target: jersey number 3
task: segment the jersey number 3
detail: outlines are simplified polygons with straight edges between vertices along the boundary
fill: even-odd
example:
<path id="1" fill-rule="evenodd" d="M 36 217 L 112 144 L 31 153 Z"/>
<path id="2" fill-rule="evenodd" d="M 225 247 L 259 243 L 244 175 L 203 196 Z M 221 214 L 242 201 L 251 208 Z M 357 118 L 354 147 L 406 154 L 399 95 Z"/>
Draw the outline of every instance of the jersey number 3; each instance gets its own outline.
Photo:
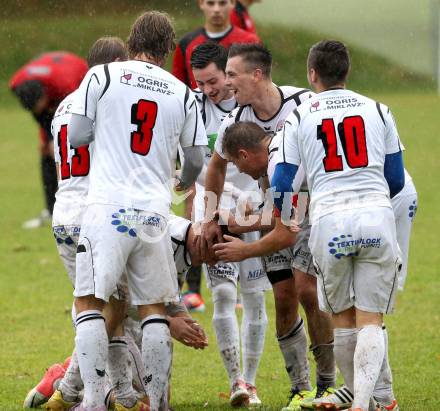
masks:
<path id="1" fill-rule="evenodd" d="M 153 128 L 154 128 L 157 116 L 157 103 L 152 101 L 142 99 L 131 106 L 131 123 L 137 125 L 137 130 L 132 132 L 131 133 L 131 149 L 134 153 L 145 156 L 149 153 L 153 136 Z"/>
<path id="2" fill-rule="evenodd" d="M 71 165 L 69 164 L 68 159 L 67 130 L 67 125 L 62 125 L 58 134 L 58 138 L 59 152 L 61 160 L 60 167 L 61 180 L 69 179 L 71 176 L 74 177 L 86 176 L 89 174 L 90 164 L 90 156 L 88 148 L 88 145 L 81 146 L 75 149 L 74 154 L 71 158 Z"/>
<path id="3" fill-rule="evenodd" d="M 366 143 L 365 128 L 362 116 L 352 116 L 344 118 L 343 122 L 338 124 L 338 132 L 347 164 L 351 168 L 361 168 L 368 165 L 368 156 Z M 323 159 L 324 168 L 326 172 L 343 171 L 343 165 L 342 156 L 338 154 L 338 147 L 335 127 L 333 119 L 323 119 L 322 124 L 317 127 L 317 139 L 322 141 L 326 155 Z"/>

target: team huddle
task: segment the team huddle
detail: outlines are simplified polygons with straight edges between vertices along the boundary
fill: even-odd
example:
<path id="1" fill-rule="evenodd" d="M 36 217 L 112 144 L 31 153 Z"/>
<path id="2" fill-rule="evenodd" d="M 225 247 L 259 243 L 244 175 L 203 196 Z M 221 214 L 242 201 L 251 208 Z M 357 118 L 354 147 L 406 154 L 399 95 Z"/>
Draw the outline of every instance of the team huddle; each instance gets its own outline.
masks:
<path id="1" fill-rule="evenodd" d="M 75 347 L 70 359 L 49 369 L 50 376 L 29 393 L 24 405 L 30 408 L 42 405 L 49 411 L 147 411 L 170 411 L 173 339 L 200 350 L 209 344 L 203 328 L 191 317 L 179 295 L 187 270 L 202 265 L 213 302 L 213 322 L 217 346 L 229 379 L 231 406 L 261 407 L 255 383 L 268 325 L 264 292 L 273 290 L 277 339 L 291 385 L 288 402 L 282 410 L 398 410 L 388 358 L 388 336 L 382 317 L 393 310 L 397 288 L 403 289 L 406 276 L 410 233 L 418 196 L 402 160 L 403 149 L 390 108 L 345 88 L 350 66 L 349 52 L 343 43 L 325 40 L 311 46 L 306 65 L 310 89 L 272 83 L 272 55 L 256 38 L 223 46 L 217 37 L 195 43 L 184 65 L 188 86 L 162 67 L 174 47 L 175 33 L 168 15 L 155 11 L 143 13 L 133 24 L 126 45 L 119 38 L 105 37 L 94 42 L 87 60 L 89 69 L 77 88 L 55 108 L 50 127 L 58 180 L 52 225 L 58 251 L 75 291 L 72 317 L 75 329 Z M 175 193 L 195 190 L 191 221 L 170 212 Z M 239 293 L 244 309 L 240 328 L 235 310 Z M 316 375 L 312 378 L 307 354 L 310 348 L 316 365 Z M 337 367 L 345 385 L 336 387 Z M 299 314 L 300 304 L 305 311 L 306 323 Z"/>

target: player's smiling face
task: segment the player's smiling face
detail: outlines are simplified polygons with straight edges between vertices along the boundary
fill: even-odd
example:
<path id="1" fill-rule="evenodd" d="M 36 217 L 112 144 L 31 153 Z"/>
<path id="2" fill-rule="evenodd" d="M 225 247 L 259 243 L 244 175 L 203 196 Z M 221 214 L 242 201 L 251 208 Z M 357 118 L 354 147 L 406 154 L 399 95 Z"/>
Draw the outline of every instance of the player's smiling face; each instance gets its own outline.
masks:
<path id="1" fill-rule="evenodd" d="M 255 81 L 254 70 L 250 69 L 246 63 L 243 60 L 241 56 L 235 56 L 228 59 L 226 69 L 226 86 L 233 91 L 235 97 L 238 103 L 241 105 L 251 104 L 253 97 L 255 94 Z"/>
<path id="2" fill-rule="evenodd" d="M 215 105 L 226 99 L 231 98 L 231 93 L 229 89 L 226 85 L 226 76 L 223 70 L 219 69 L 215 63 L 211 63 L 203 69 L 194 68 L 192 71 L 197 85 L 204 95 L 205 94 Z"/>
<path id="3" fill-rule="evenodd" d="M 231 11 L 234 6 L 234 2 L 230 0 L 199 0 L 199 6 L 204 14 L 206 23 L 210 29 L 222 30 L 227 28 L 229 24 L 229 15 Z"/>

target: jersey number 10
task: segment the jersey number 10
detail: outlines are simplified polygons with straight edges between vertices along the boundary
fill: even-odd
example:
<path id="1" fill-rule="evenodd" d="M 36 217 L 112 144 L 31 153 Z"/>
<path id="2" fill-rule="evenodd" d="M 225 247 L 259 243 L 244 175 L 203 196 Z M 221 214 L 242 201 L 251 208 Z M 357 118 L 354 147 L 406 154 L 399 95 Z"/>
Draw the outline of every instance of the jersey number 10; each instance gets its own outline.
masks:
<path id="1" fill-rule="evenodd" d="M 345 118 L 338 125 L 338 134 L 342 145 L 343 151 L 347 164 L 350 168 L 360 168 L 368 166 L 368 156 L 366 143 L 365 128 L 362 116 L 351 116 Z M 323 119 L 322 124 L 317 126 L 317 139 L 322 141 L 326 155 L 323 159 L 324 168 L 326 172 L 343 171 L 343 165 L 342 156 L 338 154 L 338 147 L 335 127 L 333 119 Z"/>

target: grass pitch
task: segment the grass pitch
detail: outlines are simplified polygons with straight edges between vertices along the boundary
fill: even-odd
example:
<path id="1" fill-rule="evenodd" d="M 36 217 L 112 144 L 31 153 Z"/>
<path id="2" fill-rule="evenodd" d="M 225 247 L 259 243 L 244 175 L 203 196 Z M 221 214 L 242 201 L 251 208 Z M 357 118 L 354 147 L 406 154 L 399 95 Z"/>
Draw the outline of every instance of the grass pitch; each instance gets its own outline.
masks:
<path id="1" fill-rule="evenodd" d="M 19 410 L 27 391 L 36 384 L 47 366 L 55 362 L 62 362 L 72 349 L 73 333 L 70 323 L 70 307 L 72 299 L 72 289 L 57 254 L 55 244 L 49 228 L 26 231 L 21 228 L 21 222 L 38 214 L 43 207 L 37 148 L 37 129 L 31 117 L 19 108 L 0 108 L 0 123 L 2 127 L 0 178 L 1 228 L 0 246 L 1 260 L 0 293 L 1 326 L 0 331 L 0 411 Z M 440 292 L 438 240 L 439 218 L 438 212 L 439 194 L 439 176 L 437 162 L 440 155 L 438 140 L 438 114 L 440 110 L 440 100 L 436 95 L 384 95 L 375 97 L 393 109 L 406 150 L 405 163 L 413 177 L 419 194 L 419 210 L 415 222 L 412 238 L 408 281 L 404 292 L 399 294 L 396 312 L 386 320 L 390 337 L 390 356 L 394 374 L 395 390 L 401 409 L 407 411 L 438 410 L 438 381 L 440 360 L 439 309 Z M 172 387 L 172 405 L 177 410 L 221 410 L 230 408 L 222 394 L 228 391 L 226 374 L 216 347 L 215 338 L 211 324 L 212 309 L 209 293 L 206 289 L 203 294 L 207 301 L 207 312 L 194 315 L 209 333 L 210 345 L 205 351 L 196 351 L 176 343 Z M 265 410 L 279 410 L 285 403 L 289 385 L 274 334 L 274 312 L 271 293 L 267 293 L 269 325 L 264 353 L 258 375 L 257 384 Z"/>

